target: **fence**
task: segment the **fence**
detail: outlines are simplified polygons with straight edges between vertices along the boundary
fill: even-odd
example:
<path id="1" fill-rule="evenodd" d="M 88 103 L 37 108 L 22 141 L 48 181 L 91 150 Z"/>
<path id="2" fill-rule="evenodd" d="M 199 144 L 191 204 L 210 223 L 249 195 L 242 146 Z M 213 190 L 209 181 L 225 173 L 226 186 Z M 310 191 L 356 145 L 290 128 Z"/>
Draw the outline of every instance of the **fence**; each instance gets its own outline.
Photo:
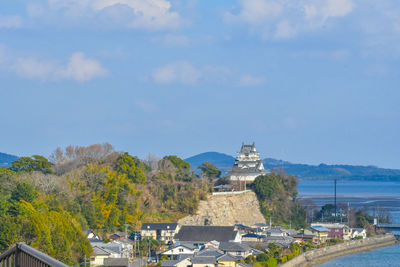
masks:
<path id="1" fill-rule="evenodd" d="M 51 257 L 23 243 L 17 243 L 15 246 L 9 249 L 0 255 L 0 267 L 69 267 L 63 263 L 58 261 Z"/>

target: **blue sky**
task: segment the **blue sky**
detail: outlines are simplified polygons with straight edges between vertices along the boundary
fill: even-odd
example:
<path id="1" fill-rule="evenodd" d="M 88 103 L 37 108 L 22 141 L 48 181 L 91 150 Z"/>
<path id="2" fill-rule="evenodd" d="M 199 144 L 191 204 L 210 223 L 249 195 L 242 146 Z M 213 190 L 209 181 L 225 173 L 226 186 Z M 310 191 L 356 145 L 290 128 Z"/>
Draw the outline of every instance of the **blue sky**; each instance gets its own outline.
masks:
<path id="1" fill-rule="evenodd" d="M 185 157 L 208 151 L 217 151 L 234 155 L 242 142 L 255 142 L 263 157 L 270 157 L 303 163 L 344 163 L 399 168 L 400 136 L 400 7 L 396 0 L 237 0 L 233 1 L 179 0 L 6 0 L 0 2 L 0 151 L 18 155 L 42 154 L 48 156 L 57 146 L 80 145 L 108 142 L 119 149 L 144 158 L 150 152 L 157 155 L 175 154 Z"/>

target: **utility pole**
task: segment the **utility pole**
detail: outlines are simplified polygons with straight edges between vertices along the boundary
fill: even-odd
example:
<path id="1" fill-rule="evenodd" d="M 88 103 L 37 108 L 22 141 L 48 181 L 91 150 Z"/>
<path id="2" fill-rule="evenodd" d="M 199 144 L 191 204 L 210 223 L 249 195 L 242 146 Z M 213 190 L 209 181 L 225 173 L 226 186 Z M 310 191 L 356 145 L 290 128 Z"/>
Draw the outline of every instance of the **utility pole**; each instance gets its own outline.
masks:
<path id="1" fill-rule="evenodd" d="M 336 185 L 337 181 L 335 178 L 334 183 L 334 205 L 335 211 L 334 222 L 338 221 L 336 219 L 337 215 L 337 211 L 336 198 Z"/>

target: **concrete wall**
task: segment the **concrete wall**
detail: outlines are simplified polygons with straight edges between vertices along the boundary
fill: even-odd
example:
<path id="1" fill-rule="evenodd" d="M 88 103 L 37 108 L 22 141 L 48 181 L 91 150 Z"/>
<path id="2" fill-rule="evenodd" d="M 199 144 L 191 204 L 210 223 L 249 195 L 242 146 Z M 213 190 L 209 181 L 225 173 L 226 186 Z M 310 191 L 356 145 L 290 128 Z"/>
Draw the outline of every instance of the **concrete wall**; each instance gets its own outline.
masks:
<path id="1" fill-rule="evenodd" d="M 362 239 L 349 241 L 335 245 L 314 250 L 306 252 L 298 256 L 284 264 L 281 265 L 282 267 L 309 266 L 322 263 L 336 257 L 348 254 L 355 253 L 368 250 L 375 248 L 396 244 L 396 238 L 391 234 L 384 235 Z"/>

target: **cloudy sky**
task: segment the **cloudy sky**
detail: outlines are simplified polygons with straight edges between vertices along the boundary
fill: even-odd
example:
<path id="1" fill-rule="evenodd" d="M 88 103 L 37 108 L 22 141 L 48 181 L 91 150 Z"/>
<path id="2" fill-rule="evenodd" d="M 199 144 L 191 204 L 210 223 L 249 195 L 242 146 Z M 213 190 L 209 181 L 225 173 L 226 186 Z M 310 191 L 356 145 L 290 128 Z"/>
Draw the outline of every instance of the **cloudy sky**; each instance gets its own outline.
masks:
<path id="1" fill-rule="evenodd" d="M 270 157 L 303 163 L 345 163 L 400 168 L 400 6 L 397 0 L 231 0 L 223 1 L 181 0 L 2 0 L 0 6 L 0 151 L 18 155 L 42 154 L 48 156 L 57 146 L 80 145 L 109 142 L 119 149 L 144 158 L 150 152 L 157 155 L 176 154 L 185 157 L 208 151 L 217 151 L 234 155 L 242 142 L 255 142 L 263 157 Z"/>

